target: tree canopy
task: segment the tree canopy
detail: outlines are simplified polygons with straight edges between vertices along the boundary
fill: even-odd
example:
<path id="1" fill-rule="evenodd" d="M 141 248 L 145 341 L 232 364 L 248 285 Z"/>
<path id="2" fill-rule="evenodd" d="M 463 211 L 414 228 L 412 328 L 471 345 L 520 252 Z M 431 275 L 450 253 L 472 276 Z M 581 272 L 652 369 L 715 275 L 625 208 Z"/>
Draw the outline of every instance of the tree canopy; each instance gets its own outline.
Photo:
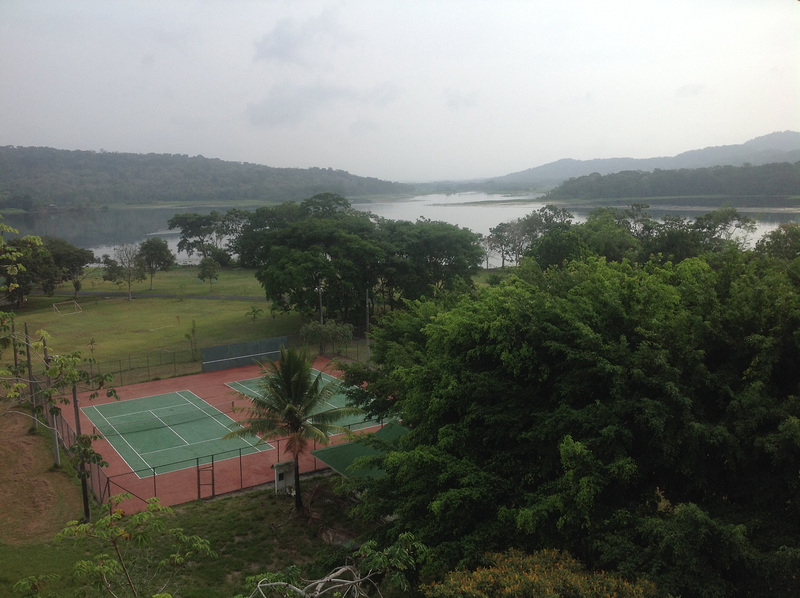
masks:
<path id="1" fill-rule="evenodd" d="M 482 258 L 477 235 L 468 230 L 443 222 L 424 220 L 412 222 L 379 219 L 369 213 L 353 209 L 345 198 L 329 192 L 310 197 L 299 204 L 283 204 L 260 208 L 245 218 L 239 233 L 231 243 L 242 264 L 259 268 L 256 275 L 264 288 L 266 296 L 279 310 L 296 310 L 309 317 L 322 312 L 350 322 L 363 313 L 364 305 L 378 297 L 389 307 L 401 305 L 403 300 L 416 298 L 453 288 L 476 272 Z"/>
<path id="2" fill-rule="evenodd" d="M 407 530 L 431 548 L 429 567 L 439 571 L 479 564 L 484 552 L 517 549 L 530 553 L 549 546 L 567 550 L 589 566 L 652 579 L 662 591 L 685 596 L 796 595 L 800 588 L 794 573 L 800 565 L 800 515 L 796 499 L 800 486 L 800 379 L 796 365 L 800 357 L 798 280 L 782 261 L 731 245 L 709 243 L 700 255 L 673 262 L 655 259 L 637 263 L 584 253 L 548 267 L 528 257 L 507 281 L 459 296 L 413 302 L 407 311 L 390 314 L 373 331 L 373 369 L 348 367 L 347 383 L 367 385 L 353 395 L 375 413 L 399 415 L 412 431 L 379 461 L 387 475 L 378 479 L 350 481 L 364 492 L 355 512 L 369 521 L 386 521 L 376 532 L 388 541 Z"/>

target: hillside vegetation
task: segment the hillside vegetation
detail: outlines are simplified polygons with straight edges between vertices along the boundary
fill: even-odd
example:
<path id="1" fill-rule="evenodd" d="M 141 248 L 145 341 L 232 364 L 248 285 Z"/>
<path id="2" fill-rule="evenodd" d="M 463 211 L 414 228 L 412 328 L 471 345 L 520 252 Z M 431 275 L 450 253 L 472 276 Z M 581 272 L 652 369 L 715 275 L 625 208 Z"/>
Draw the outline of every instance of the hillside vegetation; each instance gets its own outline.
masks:
<path id="1" fill-rule="evenodd" d="M 574 199 L 644 198 L 722 195 L 732 197 L 800 196 L 800 161 L 793 163 L 776 163 L 759 166 L 718 166 L 709 168 L 644 171 L 626 171 L 605 175 L 597 173 L 570 179 L 549 192 L 546 196 L 547 200 Z"/>
<path id="2" fill-rule="evenodd" d="M 60 150 L 51 148 L 0 146 L 0 208 L 17 208 L 27 210 L 52 204 L 61 207 L 85 207 L 116 204 L 198 203 L 203 202 L 229 203 L 253 201 L 274 202 L 300 200 L 323 191 L 332 191 L 349 197 L 410 192 L 411 188 L 407 185 L 353 175 L 344 171 L 320 168 L 277 168 L 250 163 L 232 162 L 198 156 L 159 154 L 142 154 Z"/>

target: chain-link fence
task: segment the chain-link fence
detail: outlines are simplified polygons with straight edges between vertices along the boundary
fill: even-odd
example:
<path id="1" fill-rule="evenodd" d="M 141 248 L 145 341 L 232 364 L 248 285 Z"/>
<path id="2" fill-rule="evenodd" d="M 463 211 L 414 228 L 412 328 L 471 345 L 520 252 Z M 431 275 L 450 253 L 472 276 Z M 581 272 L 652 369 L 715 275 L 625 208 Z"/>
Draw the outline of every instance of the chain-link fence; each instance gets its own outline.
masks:
<path id="1" fill-rule="evenodd" d="M 192 350 L 169 351 L 164 349 L 150 352 L 134 353 L 120 357 L 88 364 L 91 373 L 110 374 L 114 375 L 114 385 L 119 386 L 201 372 L 201 361 L 193 359 Z"/>

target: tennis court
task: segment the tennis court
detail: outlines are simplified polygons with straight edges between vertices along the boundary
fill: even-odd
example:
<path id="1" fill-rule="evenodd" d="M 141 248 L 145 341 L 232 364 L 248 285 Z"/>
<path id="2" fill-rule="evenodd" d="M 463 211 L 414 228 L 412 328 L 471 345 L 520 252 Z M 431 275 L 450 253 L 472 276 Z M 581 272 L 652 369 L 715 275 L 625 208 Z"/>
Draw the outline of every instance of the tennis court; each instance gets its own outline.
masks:
<path id="1" fill-rule="evenodd" d="M 230 388 L 249 397 L 255 396 L 259 393 L 261 378 L 253 378 L 226 383 Z M 335 423 L 351 430 L 357 430 L 376 425 L 375 420 L 367 420 L 361 415 L 350 415 L 343 418 Z M 347 406 L 347 397 L 342 387 L 331 396 L 328 401 L 322 404 L 318 412 L 341 407 Z M 312 368 L 312 378 L 321 375 L 325 385 L 332 382 L 339 383 L 338 379 L 327 373 Z"/>
<path id="2" fill-rule="evenodd" d="M 233 419 L 187 389 L 153 396 L 85 407 L 81 410 L 139 478 L 209 463 L 213 454 L 218 461 L 228 455 L 232 458 L 273 449 L 272 445 L 260 442 L 254 435 L 222 440 L 223 435 L 239 427 Z"/>

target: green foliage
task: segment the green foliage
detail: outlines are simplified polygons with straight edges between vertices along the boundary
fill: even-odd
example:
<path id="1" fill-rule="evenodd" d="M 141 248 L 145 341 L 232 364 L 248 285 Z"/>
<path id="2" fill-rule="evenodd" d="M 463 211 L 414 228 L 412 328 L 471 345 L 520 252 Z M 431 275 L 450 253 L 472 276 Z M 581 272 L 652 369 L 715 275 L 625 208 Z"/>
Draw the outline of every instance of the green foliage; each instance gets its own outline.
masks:
<path id="1" fill-rule="evenodd" d="M 350 342 L 353 337 L 353 325 L 345 323 L 339 323 L 332 320 L 329 320 L 323 324 L 316 321 L 312 321 L 301 326 L 300 331 L 301 338 L 307 343 L 311 344 L 318 343 L 323 346 L 327 344 L 341 344 Z"/>
<path id="2" fill-rule="evenodd" d="M 60 274 L 58 281 L 67 280 L 72 283 L 75 293 L 73 298 L 77 299 L 77 293 L 82 287 L 82 282 L 87 274 L 86 267 L 95 262 L 95 256 L 91 250 L 80 248 L 73 245 L 62 239 L 44 236 L 42 240 L 45 248 L 52 258 L 54 264 Z"/>
<path id="3" fill-rule="evenodd" d="M 326 445 L 331 434 L 346 433 L 347 429 L 333 423 L 345 416 L 360 413 L 359 408 L 345 407 L 319 410 L 334 393 L 338 386 L 336 380 L 325 384 L 322 375 L 312 376 L 311 364 L 305 352 L 281 347 L 279 362 L 268 362 L 262 365 L 262 376 L 258 396 L 248 398 L 252 405 L 244 410 L 246 417 L 239 422 L 240 428 L 230 433 L 226 437 L 257 435 L 264 441 L 275 437 L 288 438 L 286 449 L 294 458 L 295 507 L 298 512 L 303 509 L 300 487 L 299 455 L 305 451 L 310 440 Z"/>
<path id="4" fill-rule="evenodd" d="M 310 194 L 331 191 L 348 196 L 359 196 L 409 192 L 414 189 L 408 185 L 353 175 L 344 171 L 324 168 L 276 168 L 257 164 L 225 161 L 198 156 L 62 150 L 49 148 L 0 146 L 0 176 L 10 196 L 4 205 L 27 209 L 53 204 L 62 207 L 78 207 L 118 204 L 164 203 L 173 205 L 206 202 L 212 205 L 241 203 L 251 201 L 270 203 L 301 200 Z"/>
<path id="5" fill-rule="evenodd" d="M 52 295 L 56 286 L 61 280 L 61 274 L 52 257 L 44 247 L 39 239 L 34 237 L 24 237 L 12 240 L 5 246 L 7 250 L 11 249 L 12 253 L 3 263 L 5 267 L 5 294 L 8 301 L 12 302 L 17 310 L 23 309 L 29 296 L 38 285 L 46 295 Z"/>
<path id="6" fill-rule="evenodd" d="M 587 571 L 579 562 L 567 554 L 552 550 L 542 550 L 528 556 L 513 550 L 506 553 L 486 555 L 487 565 L 471 571 L 456 571 L 448 573 L 443 582 L 423 586 L 423 594 L 428 598 L 531 598 L 568 596 L 572 598 L 602 598 L 614 596 L 621 598 L 655 598 L 661 595 L 651 583 L 644 581 L 630 582 L 614 574 Z"/>
<path id="7" fill-rule="evenodd" d="M 147 596 L 163 593 L 172 583 L 177 573 L 192 560 L 216 556 L 207 541 L 195 535 L 187 535 L 181 528 L 168 528 L 165 518 L 172 514 L 172 509 L 161 505 L 157 498 L 149 499 L 147 511 L 128 515 L 118 506 L 131 495 L 119 495 L 110 498 L 107 514 L 94 523 L 69 522 L 65 528 L 56 538 L 60 541 L 72 540 L 85 546 L 92 556 L 91 560 L 82 560 L 75 563 L 74 573 L 76 580 L 84 586 L 88 595 Z M 169 546 L 168 555 L 164 557 L 158 556 L 155 548 Z"/>
<path id="8" fill-rule="evenodd" d="M 197 278 L 204 282 L 208 281 L 210 285 L 210 289 L 213 289 L 213 282 L 219 278 L 220 265 L 217 261 L 210 257 L 204 257 L 200 263 Z"/>
<path id="9" fill-rule="evenodd" d="M 284 311 L 295 310 L 308 317 L 321 312 L 348 322 L 361 321 L 366 297 L 378 298 L 383 304 L 392 307 L 400 306 L 404 300 L 453 290 L 475 273 L 482 257 L 477 234 L 446 223 L 420 220 L 415 223 L 383 220 L 353 209 L 345 198 L 330 192 L 310 197 L 299 204 L 283 204 L 258 209 L 248 217 L 231 244 L 243 265 L 258 267 L 257 277 L 275 308 Z"/>
<path id="10" fill-rule="evenodd" d="M 58 595 L 47 591 L 48 586 L 61 578 L 55 574 L 42 574 L 44 575 L 29 576 L 20 580 L 14 584 L 13 589 L 15 593 L 19 594 L 24 598 L 44 598 L 55 597 Z"/>
<path id="11" fill-rule="evenodd" d="M 146 279 L 146 274 L 143 263 L 139 257 L 139 246 L 126 244 L 118 246 L 114 248 L 114 259 L 107 255 L 102 255 L 102 262 L 105 270 L 103 275 L 103 279 L 113 282 L 120 286 L 127 285 L 128 299 L 132 299 L 132 284 L 137 281 L 142 281 Z"/>
<path id="12" fill-rule="evenodd" d="M 153 285 L 153 279 L 156 273 L 160 271 L 167 271 L 178 265 L 175 256 L 171 251 L 168 244 L 164 239 L 160 239 L 156 237 L 152 237 L 139 244 L 137 258 L 142 268 L 150 276 L 150 288 L 152 291 Z"/>
<path id="13" fill-rule="evenodd" d="M 196 321 L 192 319 L 192 324 L 190 332 L 185 334 L 184 337 L 189 341 L 191 350 L 192 361 L 197 361 L 199 357 L 198 337 L 197 332 Z"/>
<path id="14" fill-rule="evenodd" d="M 251 318 L 253 323 L 255 323 L 256 319 L 262 316 L 264 312 L 263 308 L 260 308 L 256 306 L 251 305 L 249 311 L 245 315 L 246 317 Z"/>
<path id="15" fill-rule="evenodd" d="M 800 195 L 800 162 L 793 163 L 775 163 L 758 166 L 717 166 L 708 168 L 643 171 L 625 171 L 603 176 L 597 173 L 570 179 L 546 194 L 546 199 L 646 198 L 685 196 L 707 196 L 711 195 L 744 196 Z"/>
<path id="16" fill-rule="evenodd" d="M 794 506 L 800 483 L 800 403 L 797 399 L 800 315 L 797 283 L 781 261 L 740 251 L 734 244 L 678 263 L 612 263 L 594 256 L 502 282 L 451 302 L 421 302 L 387 318 L 373 331 L 373 369 L 347 368 L 347 383 L 367 385 L 356 392 L 368 410 L 398 413 L 412 431 L 381 460 L 385 477 L 350 482 L 364 492 L 354 514 L 374 523 L 389 518 L 376 532 L 383 543 L 408 530 L 430 547 L 430 573 L 478 564 L 484 552 L 517 548 L 530 552 L 552 545 L 566 550 L 592 567 L 619 570 L 627 576 L 648 575 L 664 591 L 687 596 L 757 595 L 792 596 L 800 587 L 791 572 L 800 549 L 800 512 Z"/>
<path id="17" fill-rule="evenodd" d="M 395 588 L 405 592 L 411 590 L 417 567 L 425 560 L 426 547 L 415 540 L 413 534 L 407 533 L 402 535 L 392 545 L 382 550 L 373 542 L 366 542 L 352 556 L 353 564 L 338 565 L 322 578 L 310 580 L 301 578 L 299 568 L 295 566 L 288 567 L 284 572 L 265 573 L 248 578 L 248 583 L 255 587 L 250 598 L 262 597 L 297 596 L 305 598 L 320 598 L 324 596 L 370 596 L 373 588 L 380 596 L 382 588 Z"/>
<path id="18" fill-rule="evenodd" d="M 793 223 L 783 223 L 776 229 L 768 233 L 756 243 L 756 250 L 770 256 L 790 261 L 800 257 L 800 224 L 792 222 Z"/>

